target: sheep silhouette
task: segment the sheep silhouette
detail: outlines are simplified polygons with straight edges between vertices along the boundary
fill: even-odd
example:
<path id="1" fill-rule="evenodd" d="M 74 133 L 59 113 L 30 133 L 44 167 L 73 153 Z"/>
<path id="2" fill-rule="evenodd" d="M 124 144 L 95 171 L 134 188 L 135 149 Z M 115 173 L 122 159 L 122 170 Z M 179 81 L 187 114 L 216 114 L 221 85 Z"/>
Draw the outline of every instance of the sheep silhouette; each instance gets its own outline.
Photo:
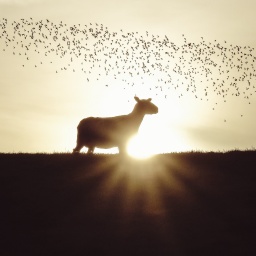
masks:
<path id="1" fill-rule="evenodd" d="M 77 128 L 77 146 L 73 149 L 73 153 L 79 153 L 84 146 L 88 148 L 87 153 L 93 153 L 95 148 L 102 148 L 106 149 L 114 147 L 118 147 L 120 155 L 121 154 L 125 153 L 125 150 L 127 142 L 131 136 L 137 133 L 145 115 L 148 114 L 154 114 L 158 113 L 158 107 L 151 102 L 151 98 L 147 99 L 140 99 L 135 96 L 136 103 L 132 112 L 126 115 L 102 118 L 100 117 L 89 117 L 81 120 Z"/>

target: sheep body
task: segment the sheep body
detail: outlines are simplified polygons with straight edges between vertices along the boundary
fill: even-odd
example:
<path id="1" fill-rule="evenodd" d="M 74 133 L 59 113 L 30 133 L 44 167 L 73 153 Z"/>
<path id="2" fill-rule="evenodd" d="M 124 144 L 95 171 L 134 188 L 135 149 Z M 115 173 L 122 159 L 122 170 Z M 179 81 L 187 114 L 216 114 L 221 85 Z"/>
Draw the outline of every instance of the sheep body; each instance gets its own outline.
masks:
<path id="1" fill-rule="evenodd" d="M 146 114 L 155 114 L 158 112 L 158 108 L 152 103 L 151 104 L 151 99 L 141 100 L 137 97 L 134 98 L 137 102 L 133 110 L 130 114 L 112 117 L 100 118 L 102 117 L 89 117 L 81 120 L 77 128 L 77 145 L 72 152 L 79 152 L 83 146 L 88 147 L 88 153 L 93 153 L 95 147 L 107 149 L 107 148 L 118 147 L 120 153 L 124 153 L 127 142 L 131 136 L 137 132 L 143 119 Z"/>

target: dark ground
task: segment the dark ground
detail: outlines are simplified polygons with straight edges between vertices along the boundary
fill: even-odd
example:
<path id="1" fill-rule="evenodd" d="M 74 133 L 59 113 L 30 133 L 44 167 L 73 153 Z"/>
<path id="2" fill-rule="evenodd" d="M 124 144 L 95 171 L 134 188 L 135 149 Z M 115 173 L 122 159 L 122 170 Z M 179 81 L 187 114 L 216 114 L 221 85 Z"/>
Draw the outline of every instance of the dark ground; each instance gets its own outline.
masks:
<path id="1" fill-rule="evenodd" d="M 233 255 L 256 255 L 256 151 L 240 151 L 225 153 L 186 153 L 159 155 L 151 159 L 141 161 L 121 158 L 117 155 L 96 155 L 92 156 L 64 154 L 0 154 L 0 256 L 31 255 L 35 256 L 82 255 L 178 255 L 202 255 L 206 256 Z"/>

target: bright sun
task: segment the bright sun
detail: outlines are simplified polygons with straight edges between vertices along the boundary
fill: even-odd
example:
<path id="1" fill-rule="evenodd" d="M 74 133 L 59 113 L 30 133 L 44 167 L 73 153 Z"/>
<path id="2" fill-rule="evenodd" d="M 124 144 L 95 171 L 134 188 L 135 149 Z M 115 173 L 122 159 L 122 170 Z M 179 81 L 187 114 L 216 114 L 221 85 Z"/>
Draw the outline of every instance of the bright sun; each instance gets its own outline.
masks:
<path id="1" fill-rule="evenodd" d="M 148 144 L 148 141 L 146 141 L 146 138 L 138 135 L 134 135 L 129 141 L 127 147 L 127 151 L 129 155 L 135 158 L 137 158 L 142 159 L 151 157 L 154 153 L 152 149 Z"/>
<path id="2" fill-rule="evenodd" d="M 148 158 L 156 154 L 164 151 L 163 145 L 164 145 L 163 141 L 160 137 L 159 134 L 161 133 L 157 130 L 159 129 L 153 119 L 145 119 L 140 128 L 138 133 L 132 137 L 131 138 L 128 142 L 127 147 L 127 152 L 130 156 L 135 158 L 142 159 Z"/>
<path id="3" fill-rule="evenodd" d="M 146 119 L 142 125 L 138 133 L 132 137 L 129 141 L 127 145 L 127 152 L 130 156 L 135 158 L 142 159 L 148 158 L 156 154 L 175 152 L 181 152 L 188 151 L 192 150 L 192 145 L 191 147 L 190 141 L 186 133 L 185 133 L 180 129 L 169 126 L 159 119 L 156 121 L 152 119 Z"/>

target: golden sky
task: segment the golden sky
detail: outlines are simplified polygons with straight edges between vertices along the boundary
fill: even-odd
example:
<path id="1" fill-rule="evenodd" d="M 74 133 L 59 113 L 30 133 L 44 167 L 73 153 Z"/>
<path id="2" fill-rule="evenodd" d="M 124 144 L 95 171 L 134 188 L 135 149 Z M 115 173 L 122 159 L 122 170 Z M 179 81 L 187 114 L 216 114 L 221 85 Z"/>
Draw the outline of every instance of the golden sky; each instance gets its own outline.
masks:
<path id="1" fill-rule="evenodd" d="M 81 69 L 80 61 L 74 61 L 70 70 L 60 70 L 68 63 L 54 54 L 44 55 L 43 49 L 39 49 L 39 53 L 30 51 L 28 61 L 23 49 L 19 49 L 20 45 L 15 45 L 16 41 L 6 47 L 3 35 L 0 39 L 0 65 L 1 69 L 0 86 L 0 152 L 63 152 L 72 151 L 76 140 L 76 126 L 81 119 L 88 116 L 111 116 L 129 113 L 135 104 L 134 95 L 147 98 L 152 97 L 152 102 L 159 106 L 159 114 L 146 117 L 141 128 L 145 143 L 152 145 L 158 153 L 180 150 L 226 150 L 238 148 L 242 149 L 251 148 L 256 145 L 256 128 L 255 115 L 256 97 L 252 86 L 256 84 L 255 77 L 251 75 L 250 86 L 250 99 L 244 99 L 244 82 L 237 81 L 237 85 L 241 90 L 241 95 L 237 97 L 229 93 L 224 100 L 209 89 L 207 99 L 195 98 L 193 94 L 177 90 L 172 86 L 163 93 L 154 88 L 162 86 L 157 80 L 162 78 L 162 74 L 155 72 L 152 79 L 145 76 L 144 80 L 134 77 L 133 81 L 135 85 L 131 86 L 123 81 L 122 74 L 115 78 L 112 73 L 97 80 L 100 69 L 94 68 L 88 83 L 86 74 L 77 70 Z M 13 21 L 29 20 L 34 22 L 42 20 L 45 24 L 47 19 L 54 24 L 65 23 L 69 27 L 80 24 L 94 27 L 98 24 L 102 24 L 112 32 L 117 32 L 121 39 L 122 33 L 138 32 L 138 36 L 146 37 L 146 32 L 151 36 L 167 37 L 178 46 L 184 45 L 184 36 L 191 44 L 205 41 L 206 46 L 216 41 L 229 49 L 239 45 L 245 54 L 249 53 L 247 66 L 256 65 L 252 61 L 256 53 L 252 48 L 256 47 L 255 30 L 256 19 L 255 15 L 256 1 L 213 0 L 168 0 L 158 1 L 140 0 L 110 1 L 96 0 L 92 1 L 80 0 L 0 0 L 0 24 L 5 17 L 8 21 L 7 34 L 13 34 Z M 172 75 L 181 89 L 182 78 L 177 81 L 176 73 Z M 231 76 L 240 77 L 235 68 L 231 70 Z M 224 80 L 224 89 L 230 88 L 230 81 Z M 196 80 L 199 90 L 205 87 L 204 81 L 200 84 Z M 46 39 L 55 47 L 54 40 Z M 217 80 L 219 75 L 214 73 L 212 77 Z M 253 71 L 244 70 L 246 75 Z M 240 58 L 237 52 L 234 58 Z M 88 48 L 93 46 L 88 41 Z M 213 58 L 219 59 L 216 53 Z M 0 26 L 0 33 L 4 31 Z"/>

